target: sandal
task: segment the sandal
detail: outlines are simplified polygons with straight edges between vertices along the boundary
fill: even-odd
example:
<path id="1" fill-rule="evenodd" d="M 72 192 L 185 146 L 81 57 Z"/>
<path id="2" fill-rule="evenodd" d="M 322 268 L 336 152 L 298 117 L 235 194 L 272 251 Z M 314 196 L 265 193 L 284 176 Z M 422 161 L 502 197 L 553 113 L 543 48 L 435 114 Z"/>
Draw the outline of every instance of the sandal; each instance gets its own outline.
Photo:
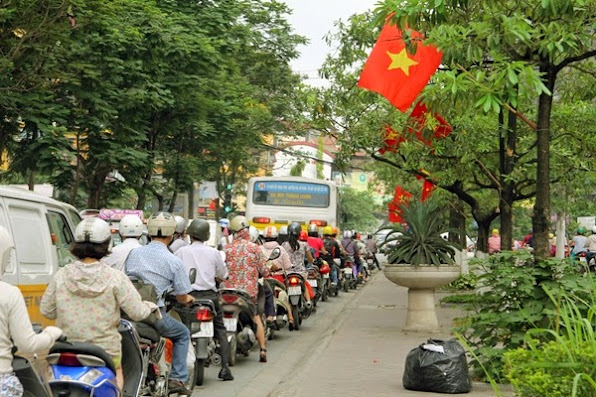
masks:
<path id="1" fill-rule="evenodd" d="M 264 363 L 267 362 L 267 356 L 266 354 L 267 350 L 263 348 L 261 348 L 260 351 L 260 356 L 259 361 Z"/>

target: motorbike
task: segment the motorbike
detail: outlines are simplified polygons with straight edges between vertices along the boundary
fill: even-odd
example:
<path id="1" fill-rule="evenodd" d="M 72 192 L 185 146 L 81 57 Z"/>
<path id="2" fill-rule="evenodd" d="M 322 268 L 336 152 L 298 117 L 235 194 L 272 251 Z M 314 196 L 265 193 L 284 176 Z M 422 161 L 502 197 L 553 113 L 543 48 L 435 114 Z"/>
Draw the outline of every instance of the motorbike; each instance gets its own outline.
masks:
<path id="1" fill-rule="evenodd" d="M 229 366 L 234 366 L 236 362 L 236 355 L 239 353 L 248 356 L 252 348 L 256 343 L 256 325 L 253 320 L 253 313 L 256 311 L 250 295 L 245 291 L 237 289 L 225 288 L 220 290 L 223 302 L 223 318 L 227 333 L 230 349 Z"/>
<path id="2" fill-rule="evenodd" d="M 328 291 L 329 296 L 338 296 L 339 292 L 342 288 L 344 280 L 343 277 L 343 273 L 340 268 L 339 264 L 335 262 L 340 260 L 334 258 L 334 261 L 330 263 L 330 270 L 326 278 L 328 287 Z M 337 284 L 333 284 L 330 273 L 334 270 L 336 270 L 338 283 Z"/>
<path id="3" fill-rule="evenodd" d="M 353 257 L 348 257 L 345 261 L 344 268 L 342 269 L 343 277 L 343 283 L 342 285 L 344 292 L 348 292 L 349 289 L 356 289 L 356 277 L 355 272 L 357 272 Z"/>
<path id="4" fill-rule="evenodd" d="M 323 291 L 325 287 L 323 283 L 322 276 L 319 271 L 318 265 L 314 265 L 314 266 L 308 269 L 307 277 L 307 281 L 312 288 L 315 294 L 313 301 L 313 305 L 315 308 L 318 302 L 322 297 Z"/>
<path id="5" fill-rule="evenodd" d="M 332 282 L 331 281 L 330 274 L 331 268 L 327 262 L 328 261 L 323 261 L 319 269 L 319 274 L 320 272 L 322 286 L 321 291 L 321 301 L 327 301 L 329 296 Z"/>
<path id="6" fill-rule="evenodd" d="M 190 390 L 196 385 L 201 386 L 204 381 L 205 368 L 211 365 L 220 365 L 222 360 L 219 351 L 219 345 L 214 337 L 214 320 L 216 313 L 216 309 L 214 303 L 209 299 L 202 299 L 195 296 L 195 301 L 188 305 L 175 304 L 174 309 L 180 316 L 183 323 L 188 327 L 191 334 L 191 342 L 194 352 L 194 363 L 192 369 L 192 375 L 189 371 Z M 192 285 L 196 281 L 196 269 L 190 269 L 189 278 Z"/>
<path id="7" fill-rule="evenodd" d="M 276 315 L 276 318 L 274 322 L 268 322 L 267 325 L 269 329 L 269 338 L 270 340 L 274 338 L 275 331 L 279 331 L 287 326 L 289 321 L 288 318 L 289 313 L 288 312 L 290 308 L 284 303 L 284 299 L 289 302 L 287 295 L 286 286 L 277 279 L 270 277 L 264 279 L 264 282 L 268 284 L 274 294 L 274 303 Z"/>
<path id="8" fill-rule="evenodd" d="M 294 329 L 299 330 L 303 320 L 307 319 L 312 312 L 312 302 L 307 302 L 304 298 L 305 284 L 305 280 L 301 273 L 290 272 L 286 274 L 286 282 L 288 294 L 292 310 L 294 321 Z"/>

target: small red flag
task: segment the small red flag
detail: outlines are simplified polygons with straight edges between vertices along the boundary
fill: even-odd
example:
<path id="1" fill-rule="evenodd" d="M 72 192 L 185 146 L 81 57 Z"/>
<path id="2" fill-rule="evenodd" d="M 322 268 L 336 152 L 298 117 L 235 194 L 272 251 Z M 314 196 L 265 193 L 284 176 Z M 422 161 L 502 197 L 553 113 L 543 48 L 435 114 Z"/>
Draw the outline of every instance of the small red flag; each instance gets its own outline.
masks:
<path id="1" fill-rule="evenodd" d="M 423 188 L 421 198 L 421 202 L 424 202 L 432 193 L 436 186 L 434 183 L 429 180 L 425 178 L 423 184 Z"/>
<path id="2" fill-rule="evenodd" d="M 384 131 L 384 146 L 379 149 L 378 151 L 381 155 L 388 151 L 391 152 L 396 153 L 398 148 L 401 143 L 405 141 L 405 138 L 395 131 L 390 126 L 386 125 Z"/>
<path id="3" fill-rule="evenodd" d="M 402 33 L 395 25 L 385 24 L 377 41 L 362 71 L 358 86 L 377 92 L 389 100 L 395 107 L 404 112 L 409 108 L 441 63 L 442 53 L 434 46 L 430 45 L 426 46 L 422 44 L 423 36 L 420 32 L 410 30 L 412 38 L 416 41 L 417 49 L 416 54 L 409 54 L 402 38 Z"/>
<path id="4" fill-rule="evenodd" d="M 394 197 L 392 202 L 388 203 L 389 221 L 392 222 L 402 222 L 400 205 L 407 205 L 412 196 L 412 194 L 398 185 L 395 190 Z"/>
<path id="5" fill-rule="evenodd" d="M 424 103 L 418 102 L 415 106 L 409 117 L 410 121 L 409 120 L 410 125 L 408 128 L 408 132 L 412 134 L 416 134 L 417 138 L 428 146 L 432 146 L 432 141 L 424 138 L 423 133 L 427 116 L 430 112 Z M 433 135 L 436 139 L 441 139 L 447 137 L 452 132 L 452 128 L 448 122 L 443 117 L 437 113 L 433 113 L 431 117 L 434 117 L 438 124 L 434 130 Z"/>
<path id="6" fill-rule="evenodd" d="M 209 210 L 214 211 L 216 210 L 216 202 L 213 198 L 212 200 L 211 198 L 209 206 Z"/>

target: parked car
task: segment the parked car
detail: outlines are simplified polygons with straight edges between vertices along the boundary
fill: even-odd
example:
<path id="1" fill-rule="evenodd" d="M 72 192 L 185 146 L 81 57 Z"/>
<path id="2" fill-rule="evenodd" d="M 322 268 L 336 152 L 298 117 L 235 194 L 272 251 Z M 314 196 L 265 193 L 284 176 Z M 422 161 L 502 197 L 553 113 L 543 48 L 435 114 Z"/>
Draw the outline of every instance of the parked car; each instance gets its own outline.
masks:
<path id="1" fill-rule="evenodd" d="M 476 242 L 470 237 L 466 235 L 466 245 L 465 250 L 467 254 L 468 258 L 470 258 L 474 257 L 476 248 Z M 441 233 L 441 237 L 446 240 L 448 240 L 449 236 L 449 232 Z"/>

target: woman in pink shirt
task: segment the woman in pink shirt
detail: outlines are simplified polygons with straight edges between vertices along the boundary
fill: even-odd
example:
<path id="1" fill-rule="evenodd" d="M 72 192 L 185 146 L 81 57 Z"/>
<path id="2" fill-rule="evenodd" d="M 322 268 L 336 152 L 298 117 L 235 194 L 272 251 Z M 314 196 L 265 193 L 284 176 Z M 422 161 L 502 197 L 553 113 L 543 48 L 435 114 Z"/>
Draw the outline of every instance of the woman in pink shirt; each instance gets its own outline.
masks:
<path id="1" fill-rule="evenodd" d="M 489 237 L 488 242 L 488 252 L 489 254 L 500 253 L 501 251 L 501 240 L 498 229 L 493 229 L 492 231 L 492 235 Z"/>

